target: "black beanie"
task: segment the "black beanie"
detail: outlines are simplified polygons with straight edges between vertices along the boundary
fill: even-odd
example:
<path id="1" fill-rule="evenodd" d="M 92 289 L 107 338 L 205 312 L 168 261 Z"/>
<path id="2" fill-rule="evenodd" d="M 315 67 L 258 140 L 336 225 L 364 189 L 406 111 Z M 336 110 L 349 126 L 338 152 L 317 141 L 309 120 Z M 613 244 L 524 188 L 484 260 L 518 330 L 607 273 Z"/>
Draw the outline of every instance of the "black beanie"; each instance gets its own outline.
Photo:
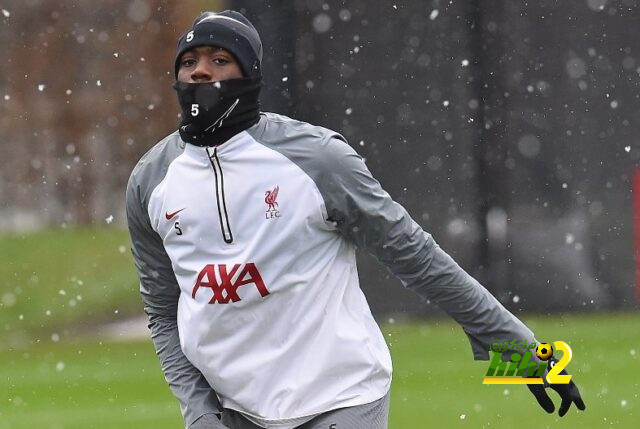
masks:
<path id="1" fill-rule="evenodd" d="M 215 46 L 229 51 L 237 60 L 245 77 L 261 77 L 261 65 L 263 50 L 260 37 L 256 29 L 246 17 L 238 12 L 230 10 L 219 12 L 204 12 L 197 17 L 192 27 L 179 38 L 175 63 L 175 77 L 177 78 L 181 57 L 184 52 L 198 46 Z"/>

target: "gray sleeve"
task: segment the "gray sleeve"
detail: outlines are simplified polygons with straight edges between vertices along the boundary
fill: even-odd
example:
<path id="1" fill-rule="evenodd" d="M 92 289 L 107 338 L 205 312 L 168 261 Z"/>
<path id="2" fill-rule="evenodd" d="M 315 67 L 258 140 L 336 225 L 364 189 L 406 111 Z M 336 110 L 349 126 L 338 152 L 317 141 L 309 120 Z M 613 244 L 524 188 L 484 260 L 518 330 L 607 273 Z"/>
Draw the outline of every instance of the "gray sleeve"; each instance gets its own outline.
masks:
<path id="1" fill-rule="evenodd" d="M 488 351 L 493 342 L 528 341 L 535 341 L 533 334 L 522 322 L 502 306 L 500 302 L 472 277 L 468 274 L 413 220 L 402 206 L 393 201 L 370 172 L 361 157 L 335 134 L 322 143 L 318 155 L 315 180 L 324 199 L 329 220 L 335 222 L 339 231 L 358 246 L 370 253 L 400 279 L 404 286 L 436 304 L 460 324 L 470 341 L 474 357 L 478 360 L 488 360 Z"/>
<path id="2" fill-rule="evenodd" d="M 211 413 L 219 413 L 221 408 L 216 395 L 203 376 L 184 355 L 181 349 L 177 326 L 177 305 L 180 292 L 170 261 L 159 236 L 151 227 L 146 209 L 144 209 L 141 188 L 136 179 L 134 170 L 128 185 L 126 195 L 127 218 L 133 255 L 140 281 L 140 289 L 144 304 L 144 309 L 148 317 L 152 340 L 159 358 L 165 378 L 174 396 L 178 399 L 186 427 L 196 428 L 199 424 L 191 425 L 202 416 Z"/>

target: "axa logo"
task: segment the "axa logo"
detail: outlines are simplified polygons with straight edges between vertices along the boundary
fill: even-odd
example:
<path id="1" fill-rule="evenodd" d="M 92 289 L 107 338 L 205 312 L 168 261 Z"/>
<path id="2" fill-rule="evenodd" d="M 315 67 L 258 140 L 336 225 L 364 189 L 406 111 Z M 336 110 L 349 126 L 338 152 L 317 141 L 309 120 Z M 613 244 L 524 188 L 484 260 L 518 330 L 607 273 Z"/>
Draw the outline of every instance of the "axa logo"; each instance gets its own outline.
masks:
<path id="1" fill-rule="evenodd" d="M 273 190 L 267 190 L 265 193 L 265 198 L 264 200 L 267 205 L 267 209 L 265 213 L 265 219 L 280 218 L 280 212 L 278 209 L 278 205 L 277 198 L 279 191 L 279 186 L 276 185 Z"/>
<path id="2" fill-rule="evenodd" d="M 241 300 L 238 294 L 238 288 L 242 286 L 253 284 L 262 297 L 264 297 L 270 294 L 254 262 L 245 264 L 235 264 L 231 267 L 226 264 L 207 264 L 199 273 L 195 284 L 192 290 L 192 298 L 195 299 L 198 292 L 203 288 L 210 289 L 212 295 L 208 304 L 226 304 L 230 302 L 237 302 Z"/>

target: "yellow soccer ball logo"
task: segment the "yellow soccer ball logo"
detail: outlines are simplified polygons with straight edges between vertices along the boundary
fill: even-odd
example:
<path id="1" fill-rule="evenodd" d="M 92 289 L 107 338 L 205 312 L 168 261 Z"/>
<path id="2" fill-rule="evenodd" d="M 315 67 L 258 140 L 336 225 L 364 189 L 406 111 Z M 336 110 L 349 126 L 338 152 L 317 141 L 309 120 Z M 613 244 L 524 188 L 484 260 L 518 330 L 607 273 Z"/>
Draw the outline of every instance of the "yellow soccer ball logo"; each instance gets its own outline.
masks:
<path id="1" fill-rule="evenodd" d="M 550 344 L 546 343 L 541 343 L 537 346 L 536 351 L 536 356 L 540 359 L 544 361 L 548 360 L 552 355 L 553 354 L 553 350 Z"/>

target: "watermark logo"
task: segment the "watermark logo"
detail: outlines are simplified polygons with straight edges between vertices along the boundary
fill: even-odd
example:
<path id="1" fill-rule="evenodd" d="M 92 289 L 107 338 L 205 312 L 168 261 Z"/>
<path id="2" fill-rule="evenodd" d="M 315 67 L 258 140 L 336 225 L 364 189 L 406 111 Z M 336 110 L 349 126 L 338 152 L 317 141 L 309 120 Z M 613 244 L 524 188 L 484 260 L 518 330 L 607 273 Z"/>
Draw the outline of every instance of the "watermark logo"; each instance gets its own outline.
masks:
<path id="1" fill-rule="evenodd" d="M 491 347 L 493 356 L 482 384 L 544 384 L 543 378 L 548 365 L 549 369 L 546 375 L 546 381 L 550 384 L 569 384 L 572 375 L 560 373 L 572 359 L 572 350 L 565 341 L 555 341 L 552 346 L 546 343 L 542 343 L 536 346 L 536 342 L 528 345 L 526 341 L 517 344 L 513 341 L 509 343 L 494 343 Z M 509 361 L 502 361 L 503 352 L 514 349 Z M 553 355 L 554 349 L 563 353 L 561 360 L 551 359 Z M 541 360 L 540 364 L 531 360 L 533 347 L 537 357 Z"/>
<path id="2" fill-rule="evenodd" d="M 490 351 L 497 352 L 502 352 L 508 350 L 512 350 L 535 349 L 537 344 L 536 342 L 529 343 L 526 340 L 522 342 L 516 343 L 516 341 L 507 342 L 501 343 L 496 340 L 490 347 Z"/>

